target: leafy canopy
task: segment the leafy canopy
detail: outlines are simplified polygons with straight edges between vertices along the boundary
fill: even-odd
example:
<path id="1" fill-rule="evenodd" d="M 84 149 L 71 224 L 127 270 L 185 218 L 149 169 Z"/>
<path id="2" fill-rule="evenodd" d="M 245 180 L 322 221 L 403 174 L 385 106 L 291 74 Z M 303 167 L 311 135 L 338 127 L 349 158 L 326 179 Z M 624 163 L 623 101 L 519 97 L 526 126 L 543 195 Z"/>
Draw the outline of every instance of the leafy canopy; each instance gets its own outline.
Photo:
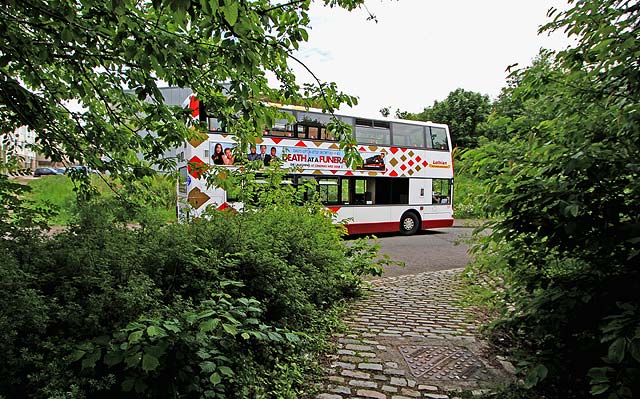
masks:
<path id="1" fill-rule="evenodd" d="M 465 154 L 467 164 L 486 181 L 488 190 L 483 206 L 496 217 L 491 234 L 481 247 L 484 269 L 496 274 L 506 282 L 506 290 L 500 295 L 504 305 L 501 318 L 493 327 L 493 334 L 506 341 L 525 372 L 525 385 L 530 388 L 538 384 L 549 397 L 587 397 L 589 393 L 614 399 L 631 397 L 640 393 L 640 277 L 637 265 L 640 252 L 640 164 L 640 68 L 638 55 L 640 6 L 630 1 L 614 0 L 578 0 L 564 13 L 550 12 L 553 19 L 544 29 L 562 29 L 576 38 L 576 45 L 555 55 L 544 52 L 531 67 L 514 73 L 511 87 L 504 91 L 497 113 L 488 122 L 496 132 L 512 139 L 488 144 Z"/>
<path id="2" fill-rule="evenodd" d="M 432 107 L 425 107 L 420 113 L 413 113 L 405 111 L 396 110 L 396 117 L 404 119 L 409 119 L 425 121 L 432 121 L 440 123 L 445 123 L 449 125 L 455 146 L 466 148 L 473 148 L 477 146 L 479 137 L 481 133 L 479 129 L 480 124 L 486 121 L 491 109 L 491 103 L 488 96 L 476 92 L 468 91 L 459 88 L 449 93 L 446 99 L 442 101 L 435 101 Z M 389 108 L 383 108 L 381 111 L 384 116 L 388 116 L 390 112 Z"/>
<path id="3" fill-rule="evenodd" d="M 299 85 L 289 64 L 297 61 L 292 52 L 308 39 L 310 0 L 288 2 L 220 0 L 122 0 L 112 1 L 76 0 L 7 0 L 0 9 L 0 30 L 3 34 L 0 50 L 0 131 L 8 132 L 25 125 L 37 132 L 37 150 L 55 161 L 80 162 L 116 175 L 129 176 L 148 173 L 151 164 L 169 168 L 171 160 L 162 159 L 166 148 L 178 145 L 195 133 L 188 128 L 193 122 L 185 109 L 165 105 L 158 87 L 159 83 L 191 88 L 207 104 L 210 115 L 217 118 L 245 142 L 257 135 L 274 120 L 275 111 L 261 102 L 264 98 L 301 104 L 322 102 L 326 111 L 331 112 L 341 103 L 354 104 L 357 100 L 338 91 L 335 84 L 317 81 L 316 85 Z M 362 4 L 364 0 L 323 0 L 324 4 L 331 7 L 339 6 L 350 10 Z M 274 75 L 280 85 L 277 89 L 268 86 L 267 75 Z M 340 137 L 349 138 L 344 126 L 338 126 Z M 143 136 L 138 133 L 147 130 L 156 134 Z M 125 90 L 133 91 L 135 95 L 126 94 Z"/>

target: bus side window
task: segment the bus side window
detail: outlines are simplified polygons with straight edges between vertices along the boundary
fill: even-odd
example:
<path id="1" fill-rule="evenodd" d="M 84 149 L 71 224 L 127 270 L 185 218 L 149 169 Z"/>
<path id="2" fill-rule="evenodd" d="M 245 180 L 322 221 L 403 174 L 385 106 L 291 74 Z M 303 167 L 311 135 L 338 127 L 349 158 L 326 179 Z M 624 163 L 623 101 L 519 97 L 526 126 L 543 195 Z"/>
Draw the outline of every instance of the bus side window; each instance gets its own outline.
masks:
<path id="1" fill-rule="evenodd" d="M 435 127 L 431 127 L 431 132 L 430 136 L 433 149 L 448 150 L 448 143 L 446 131 L 444 128 Z"/>

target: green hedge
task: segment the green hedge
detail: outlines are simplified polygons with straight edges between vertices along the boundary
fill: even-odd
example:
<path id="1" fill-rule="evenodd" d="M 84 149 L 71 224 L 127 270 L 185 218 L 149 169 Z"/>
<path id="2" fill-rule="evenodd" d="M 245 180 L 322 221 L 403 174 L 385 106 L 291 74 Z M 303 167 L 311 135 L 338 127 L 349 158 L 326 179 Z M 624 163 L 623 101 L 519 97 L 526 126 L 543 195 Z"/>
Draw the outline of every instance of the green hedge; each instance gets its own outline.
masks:
<path id="1" fill-rule="evenodd" d="M 130 228 L 103 203 L 82 208 L 78 224 L 54 236 L 38 235 L 29 230 L 0 241 L 0 289 L 3 293 L 0 300 L 0 396 L 13 398 L 188 397 L 298 397 L 304 395 L 304 377 L 310 353 L 318 349 L 317 334 L 322 331 L 326 317 L 340 300 L 358 294 L 362 281 L 359 276 L 366 270 L 379 271 L 371 261 L 374 248 L 360 244 L 345 246 L 339 232 L 326 216 L 305 208 L 283 205 L 245 213 L 219 211 L 191 224 L 164 225 L 144 221 L 139 228 Z"/>

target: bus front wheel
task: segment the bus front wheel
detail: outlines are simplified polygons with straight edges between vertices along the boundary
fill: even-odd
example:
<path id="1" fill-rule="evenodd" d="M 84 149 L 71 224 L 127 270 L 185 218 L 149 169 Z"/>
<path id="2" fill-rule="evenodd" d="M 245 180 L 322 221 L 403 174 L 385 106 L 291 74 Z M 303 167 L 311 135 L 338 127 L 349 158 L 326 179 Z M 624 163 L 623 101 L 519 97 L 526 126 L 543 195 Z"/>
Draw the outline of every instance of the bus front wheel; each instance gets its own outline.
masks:
<path id="1" fill-rule="evenodd" d="M 400 223 L 400 230 L 401 234 L 406 235 L 412 235 L 416 233 L 419 229 L 419 222 L 418 218 L 416 214 L 412 212 L 406 212 L 402 217 Z"/>

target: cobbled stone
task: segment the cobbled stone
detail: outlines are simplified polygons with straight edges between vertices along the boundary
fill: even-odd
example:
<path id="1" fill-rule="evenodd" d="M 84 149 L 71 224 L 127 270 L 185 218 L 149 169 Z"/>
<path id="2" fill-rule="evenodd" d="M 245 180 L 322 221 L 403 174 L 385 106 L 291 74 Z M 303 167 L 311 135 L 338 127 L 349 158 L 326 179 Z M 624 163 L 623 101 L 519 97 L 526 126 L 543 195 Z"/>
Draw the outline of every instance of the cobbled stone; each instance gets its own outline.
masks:
<path id="1" fill-rule="evenodd" d="M 342 399 L 344 398 L 340 395 L 324 393 L 323 393 L 316 396 L 316 399 Z"/>
<path id="2" fill-rule="evenodd" d="M 331 364 L 331 367 L 336 368 L 348 369 L 352 370 L 356 368 L 356 365 L 352 363 L 338 362 L 333 362 L 335 363 Z"/>
<path id="3" fill-rule="evenodd" d="M 365 352 L 369 352 L 373 350 L 373 347 L 369 345 L 360 345 L 352 344 L 348 344 L 344 347 L 348 350 Z"/>
<path id="4" fill-rule="evenodd" d="M 349 387 L 341 386 L 338 386 L 331 388 L 331 392 L 340 394 L 351 395 L 352 391 Z"/>
<path id="5" fill-rule="evenodd" d="M 381 399 L 386 399 L 386 395 L 383 393 L 378 392 L 369 390 L 357 390 L 356 394 L 360 396 L 368 398 Z"/>
<path id="6" fill-rule="evenodd" d="M 357 367 L 358 369 L 367 370 L 378 371 L 382 371 L 383 368 L 381 364 L 373 363 L 359 363 Z"/>
<path id="7" fill-rule="evenodd" d="M 326 376 L 322 385 L 323 395 L 317 399 L 377 398 L 384 399 L 413 399 L 421 397 L 432 399 L 450 399 L 446 391 L 470 391 L 487 385 L 475 382 L 479 378 L 489 381 L 488 375 L 493 373 L 499 368 L 488 368 L 485 364 L 500 364 L 496 362 L 478 362 L 469 367 L 469 356 L 463 360 L 466 353 L 455 348 L 462 348 L 484 360 L 482 341 L 476 339 L 478 325 L 471 310 L 459 305 L 460 292 L 457 288 L 461 283 L 455 278 L 461 270 L 446 270 L 372 280 L 369 295 L 353 305 L 344 319 L 348 330 L 343 334 L 336 335 L 337 350 L 328 356 Z M 400 348 L 414 348 L 401 353 Z"/>
<path id="8" fill-rule="evenodd" d="M 370 379 L 370 374 L 364 372 L 353 370 L 343 370 L 341 373 L 342 376 L 353 378 L 364 379 Z"/>
<path id="9" fill-rule="evenodd" d="M 385 385 L 383 385 L 381 389 L 385 392 L 396 393 L 398 392 L 398 388 L 393 386 Z"/>
<path id="10" fill-rule="evenodd" d="M 390 384 L 398 386 L 407 386 L 407 380 L 404 378 L 391 377 Z"/>
<path id="11" fill-rule="evenodd" d="M 405 388 L 404 387 L 401 391 L 402 394 L 407 396 L 414 397 L 420 397 L 421 395 L 421 393 L 417 391 Z"/>
<path id="12" fill-rule="evenodd" d="M 376 383 L 372 381 L 352 380 L 348 382 L 350 386 L 365 388 L 376 388 L 377 384 Z"/>

